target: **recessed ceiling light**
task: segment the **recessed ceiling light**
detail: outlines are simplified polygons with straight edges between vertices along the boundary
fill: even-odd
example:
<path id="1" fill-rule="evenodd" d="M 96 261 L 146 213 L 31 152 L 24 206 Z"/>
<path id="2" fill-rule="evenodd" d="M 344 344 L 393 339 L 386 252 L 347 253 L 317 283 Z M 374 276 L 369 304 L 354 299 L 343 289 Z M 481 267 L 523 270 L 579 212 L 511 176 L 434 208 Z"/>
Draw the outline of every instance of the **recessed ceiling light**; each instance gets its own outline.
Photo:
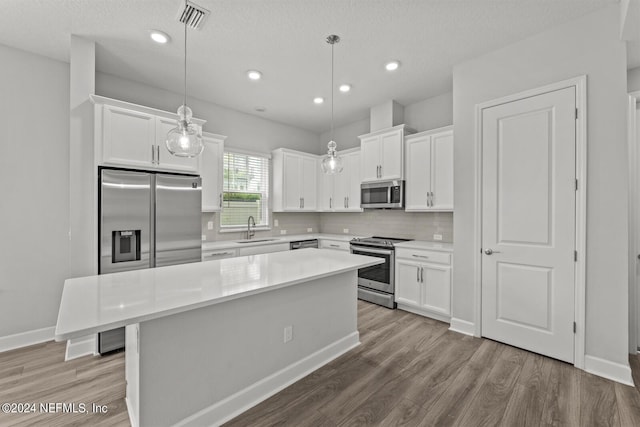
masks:
<path id="1" fill-rule="evenodd" d="M 317 97 L 313 99 L 313 102 L 318 105 L 323 103 L 324 101 L 325 100 L 321 97 Z"/>
<path id="2" fill-rule="evenodd" d="M 260 80 L 262 76 L 262 74 L 260 71 L 254 70 L 249 70 L 247 73 L 248 78 L 255 81 Z"/>
<path id="3" fill-rule="evenodd" d="M 171 40 L 168 34 L 158 30 L 151 30 L 150 32 L 150 36 L 152 40 L 159 44 L 165 44 L 169 42 Z"/>
<path id="4" fill-rule="evenodd" d="M 399 65 L 400 65 L 398 61 L 391 61 L 386 64 L 385 67 L 387 71 L 393 71 L 397 69 L 398 69 Z"/>
<path id="5" fill-rule="evenodd" d="M 339 86 L 339 90 L 344 93 L 349 92 L 351 89 L 351 85 L 347 84 L 343 84 Z"/>

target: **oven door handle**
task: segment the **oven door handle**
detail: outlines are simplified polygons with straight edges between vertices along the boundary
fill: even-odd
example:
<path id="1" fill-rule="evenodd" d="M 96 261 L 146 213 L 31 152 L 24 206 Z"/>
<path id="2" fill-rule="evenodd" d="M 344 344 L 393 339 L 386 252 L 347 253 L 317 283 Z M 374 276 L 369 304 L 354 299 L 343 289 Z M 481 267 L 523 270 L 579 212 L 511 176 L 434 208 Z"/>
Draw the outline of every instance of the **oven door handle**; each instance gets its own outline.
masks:
<path id="1" fill-rule="evenodd" d="M 377 254 L 388 255 L 393 255 L 393 250 L 377 249 L 368 247 L 351 245 L 351 250 L 356 250 L 362 252 L 368 252 Z"/>

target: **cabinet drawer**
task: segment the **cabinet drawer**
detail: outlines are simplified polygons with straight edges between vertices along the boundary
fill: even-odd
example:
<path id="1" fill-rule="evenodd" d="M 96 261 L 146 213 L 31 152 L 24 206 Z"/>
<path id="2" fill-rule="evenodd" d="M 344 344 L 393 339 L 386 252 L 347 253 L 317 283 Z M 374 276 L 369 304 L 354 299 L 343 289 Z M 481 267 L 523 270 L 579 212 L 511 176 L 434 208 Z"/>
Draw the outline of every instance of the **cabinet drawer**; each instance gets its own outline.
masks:
<path id="1" fill-rule="evenodd" d="M 348 241 L 344 241 L 328 240 L 320 239 L 319 242 L 319 247 L 323 249 L 330 249 L 337 250 L 350 251 L 350 244 Z"/>
<path id="2" fill-rule="evenodd" d="M 432 251 L 401 248 L 396 249 L 396 257 L 420 262 L 428 262 L 435 263 L 451 265 L 451 253 Z"/>
<path id="3" fill-rule="evenodd" d="M 290 250 L 289 243 L 280 243 L 276 244 L 261 245 L 246 247 L 241 248 L 238 250 L 239 256 L 244 256 L 270 253 Z"/>
<path id="4" fill-rule="evenodd" d="M 202 261 L 205 261 L 221 259 L 234 257 L 238 256 L 236 249 L 228 249 L 226 250 L 218 250 L 202 251 Z"/>

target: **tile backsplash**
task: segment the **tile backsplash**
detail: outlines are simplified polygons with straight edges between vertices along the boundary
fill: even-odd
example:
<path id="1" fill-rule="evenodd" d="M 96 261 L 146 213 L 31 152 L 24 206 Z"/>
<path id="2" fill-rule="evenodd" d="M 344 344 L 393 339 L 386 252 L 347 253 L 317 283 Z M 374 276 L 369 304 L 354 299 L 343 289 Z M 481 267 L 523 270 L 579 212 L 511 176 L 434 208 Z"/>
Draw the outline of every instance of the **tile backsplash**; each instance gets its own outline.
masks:
<path id="1" fill-rule="evenodd" d="M 348 234 L 355 235 L 376 235 L 388 237 L 407 238 L 430 241 L 434 240 L 433 234 L 442 234 L 442 242 L 453 242 L 453 212 L 407 212 L 395 210 L 368 210 L 361 213 L 317 213 L 313 212 L 305 213 L 272 213 L 272 230 L 256 231 L 254 238 L 274 236 L 280 236 L 282 230 L 286 230 L 287 235 L 307 234 L 309 227 L 313 233 L 318 232 L 336 234 L 344 234 L 344 229 L 349 229 Z M 202 213 L 202 232 L 207 241 L 234 240 L 247 238 L 245 232 L 219 233 L 219 215 L 215 213 Z M 213 229 L 208 229 L 208 222 L 213 222 Z M 278 225 L 274 226 L 277 219 Z"/>
<path id="2" fill-rule="evenodd" d="M 319 232 L 320 220 L 320 213 L 312 212 L 305 212 L 301 213 L 272 213 L 272 230 L 256 231 L 254 238 L 277 236 L 282 235 L 281 231 L 286 230 L 286 235 L 295 235 L 308 233 L 308 228 L 312 229 L 311 233 L 315 233 Z M 246 238 L 246 232 L 230 232 L 219 233 L 219 214 L 213 213 L 202 213 L 202 234 L 207 237 L 205 241 L 237 240 Z M 209 221 L 213 223 L 213 229 L 209 231 L 208 226 Z M 277 220 L 278 225 L 275 224 Z"/>
<path id="3" fill-rule="evenodd" d="M 374 235 L 386 237 L 405 238 L 430 241 L 434 240 L 433 234 L 442 234 L 442 242 L 453 243 L 453 212 L 406 212 L 398 210 L 367 210 L 361 213 L 322 213 L 320 219 L 320 229 L 322 233 L 342 234 L 344 229 L 349 229 L 349 234 L 360 235 Z"/>

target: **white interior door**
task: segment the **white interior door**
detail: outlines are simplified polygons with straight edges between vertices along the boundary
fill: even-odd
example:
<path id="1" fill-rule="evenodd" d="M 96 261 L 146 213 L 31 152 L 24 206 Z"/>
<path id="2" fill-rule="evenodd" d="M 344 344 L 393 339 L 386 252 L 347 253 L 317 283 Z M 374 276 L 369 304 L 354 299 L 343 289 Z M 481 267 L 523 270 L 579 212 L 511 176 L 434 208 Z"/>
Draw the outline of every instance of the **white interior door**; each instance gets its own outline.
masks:
<path id="1" fill-rule="evenodd" d="M 635 122 L 636 159 L 636 189 L 640 189 L 640 103 L 636 103 Z M 640 268 L 640 262 L 636 261 L 635 263 L 636 279 L 636 319 L 638 323 L 636 326 L 637 341 L 636 347 L 640 349 Z M 636 216 L 635 220 L 636 224 L 636 249 L 640 248 L 640 198 L 640 194 L 637 193 L 633 196 L 637 199 L 635 201 L 636 207 Z M 634 255 L 640 257 L 640 252 Z"/>
<path id="2" fill-rule="evenodd" d="M 482 110 L 482 335 L 503 342 L 538 353 L 573 363 L 574 359 L 574 301 L 575 201 L 575 146 L 576 140 L 575 121 L 576 89 L 571 87 L 503 104 Z"/>

